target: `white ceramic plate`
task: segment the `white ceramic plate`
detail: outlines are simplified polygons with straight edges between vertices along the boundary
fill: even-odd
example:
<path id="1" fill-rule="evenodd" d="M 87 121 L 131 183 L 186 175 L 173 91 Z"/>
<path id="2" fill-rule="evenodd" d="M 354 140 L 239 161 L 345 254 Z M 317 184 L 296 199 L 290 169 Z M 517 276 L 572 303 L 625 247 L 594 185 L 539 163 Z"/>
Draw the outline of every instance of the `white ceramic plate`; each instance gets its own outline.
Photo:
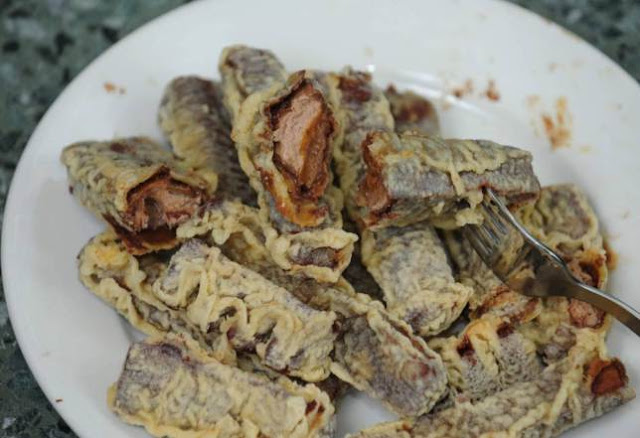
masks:
<path id="1" fill-rule="evenodd" d="M 586 189 L 598 211 L 612 246 L 620 255 L 619 267 L 612 276 L 611 288 L 633 305 L 640 308 L 640 297 L 636 292 L 640 253 L 637 246 L 640 236 L 640 122 L 640 87 L 625 73 L 602 54 L 554 24 L 510 4 L 486 0 L 380 2 L 336 0 L 301 4 L 296 0 L 257 2 L 222 0 L 184 6 L 148 24 L 108 50 L 77 77 L 51 107 L 32 136 L 16 171 L 7 203 L 2 240 L 3 278 L 11 319 L 23 353 L 42 388 L 61 415 L 81 437 L 144 437 L 143 430 L 124 425 L 106 409 L 106 388 L 118 377 L 133 331 L 109 308 L 83 288 L 77 279 L 75 256 L 85 242 L 105 227 L 69 196 L 64 168 L 59 162 L 59 154 L 65 144 L 84 139 L 143 134 L 161 138 L 156 123 L 156 111 L 164 84 L 178 74 L 216 75 L 217 56 L 224 45 L 242 43 L 273 49 L 291 70 L 303 67 L 337 69 L 347 64 L 371 69 L 381 86 L 389 82 L 421 92 L 437 101 L 445 136 L 486 138 L 527 148 L 535 155 L 534 165 L 543 183 L 574 182 Z M 639 402 L 634 402 L 566 436 L 599 437 L 614 433 L 619 438 L 637 436 Z M 338 418 L 340 435 L 393 417 L 365 396 L 351 396 L 343 403 Z M 617 323 L 610 336 L 611 352 L 622 357 L 635 384 L 640 380 L 640 341 Z M 556 102 L 566 99 L 571 138 L 569 147 L 552 150 L 543 128 L 542 115 L 547 112 L 557 126 Z M 451 96 L 452 90 L 470 79 L 474 89 L 459 100 Z M 485 91 L 491 79 L 501 97 L 497 102 L 486 97 Z M 107 93 L 105 82 L 113 84 L 117 90 Z"/>

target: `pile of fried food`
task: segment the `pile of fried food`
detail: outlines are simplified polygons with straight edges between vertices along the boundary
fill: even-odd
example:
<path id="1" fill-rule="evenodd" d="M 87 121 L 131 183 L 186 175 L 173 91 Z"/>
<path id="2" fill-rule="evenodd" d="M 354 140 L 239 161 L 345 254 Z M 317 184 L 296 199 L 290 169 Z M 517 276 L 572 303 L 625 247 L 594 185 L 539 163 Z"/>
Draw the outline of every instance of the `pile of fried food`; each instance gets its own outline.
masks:
<path id="1" fill-rule="evenodd" d="M 538 299 L 521 296 L 501 283 L 461 237 L 460 226 L 477 221 L 483 186 L 498 192 L 530 231 L 565 258 L 579 278 L 602 289 L 607 281 L 606 256 L 595 213 L 582 192 L 570 184 L 540 188 L 527 151 L 482 140 L 441 139 L 433 105 L 419 95 L 375 86 L 369 74 L 347 68 L 340 73 L 303 70 L 290 74 L 272 52 L 239 45 L 224 49 L 219 64 L 221 83 L 193 76 L 177 77 L 166 88 L 157 117 L 173 151 L 143 137 L 79 142 L 65 148 L 61 157 L 68 170 L 71 193 L 110 227 L 85 245 L 78 258 L 81 282 L 149 338 L 130 347 L 120 379 L 109 389 L 108 405 L 124 422 L 143 426 L 156 437 L 330 437 L 335 433 L 335 404 L 350 387 L 379 400 L 401 419 L 358 432 L 354 437 L 550 437 L 607 412 L 635 397 L 622 363 L 608 356 L 604 341 L 612 319 L 586 303 L 563 298 Z"/>

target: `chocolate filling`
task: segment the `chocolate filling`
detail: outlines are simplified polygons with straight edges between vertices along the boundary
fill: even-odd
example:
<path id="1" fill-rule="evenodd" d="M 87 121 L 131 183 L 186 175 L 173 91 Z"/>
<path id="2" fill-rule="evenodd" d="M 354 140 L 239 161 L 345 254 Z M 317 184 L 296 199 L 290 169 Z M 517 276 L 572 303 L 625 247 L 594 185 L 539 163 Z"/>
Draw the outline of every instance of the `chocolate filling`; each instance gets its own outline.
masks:
<path id="1" fill-rule="evenodd" d="M 123 242 L 131 254 L 138 255 L 145 254 L 151 247 L 159 245 L 168 244 L 176 240 L 175 231 L 166 226 L 154 229 L 150 229 L 133 232 L 123 227 L 111 216 L 105 215 L 104 218 L 112 227 L 118 236 Z"/>
<path id="2" fill-rule="evenodd" d="M 404 98 L 391 84 L 385 92 L 388 96 L 392 112 L 397 123 L 402 122 L 414 123 L 435 117 L 435 109 L 431 102 L 419 96 L 408 93 L 404 93 Z"/>
<path id="3" fill-rule="evenodd" d="M 342 93 L 343 98 L 346 102 L 361 103 L 368 101 L 372 96 L 371 89 L 369 85 L 372 76 L 367 73 L 361 72 L 354 72 L 349 76 L 341 76 L 339 82 L 338 86 Z"/>
<path id="4" fill-rule="evenodd" d="M 356 202 L 359 206 L 370 208 L 372 214 L 376 216 L 383 216 L 391 208 L 393 201 L 384 185 L 382 173 L 382 167 L 375 159 L 371 153 L 369 147 L 374 140 L 375 133 L 369 133 L 361 145 L 364 160 L 367 167 L 365 175 L 360 184 L 360 189 L 357 195 Z"/>
<path id="5" fill-rule="evenodd" d="M 203 196 L 202 192 L 184 183 L 171 178 L 169 169 L 163 168 L 156 174 L 133 189 L 127 194 L 128 207 L 124 217 L 131 229 L 137 232 L 145 230 L 156 230 L 164 227 L 172 228 L 191 217 L 203 201 Z"/>
<path id="6" fill-rule="evenodd" d="M 339 262 L 339 252 L 332 248 L 326 247 L 322 247 L 309 250 L 310 249 L 304 249 L 294 257 L 291 258 L 293 262 L 303 266 L 311 265 L 335 269 Z"/>
<path id="7" fill-rule="evenodd" d="M 593 379 L 591 386 L 592 393 L 597 396 L 616 391 L 626 385 L 628 381 L 628 378 L 624 366 L 616 359 L 609 361 L 604 361 L 596 358 L 589 366 L 588 373 Z"/>
<path id="8" fill-rule="evenodd" d="M 315 201 L 323 195 L 329 181 L 330 143 L 336 126 L 332 114 L 321 93 L 308 81 L 303 79 L 293 89 L 291 93 L 269 107 L 270 126 L 275 147 L 274 162 L 277 168 L 283 175 L 287 183 L 289 193 L 294 199 Z"/>

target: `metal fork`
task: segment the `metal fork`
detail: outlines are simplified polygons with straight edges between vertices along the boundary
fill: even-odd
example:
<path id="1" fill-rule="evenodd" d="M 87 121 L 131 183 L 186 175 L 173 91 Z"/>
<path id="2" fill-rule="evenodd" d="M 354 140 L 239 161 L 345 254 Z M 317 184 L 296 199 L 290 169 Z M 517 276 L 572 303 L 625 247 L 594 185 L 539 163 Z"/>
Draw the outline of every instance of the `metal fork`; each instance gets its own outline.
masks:
<path id="1" fill-rule="evenodd" d="M 640 337 L 640 313 L 627 304 L 577 279 L 571 272 L 562 258 L 530 234 L 511 213 L 495 192 L 490 189 L 485 189 L 485 197 L 480 209 L 484 219 L 481 225 L 468 225 L 464 227 L 463 233 L 481 258 L 505 284 L 514 290 L 528 296 L 539 297 L 562 296 L 579 300 L 590 304 L 603 311 L 612 315 Z"/>

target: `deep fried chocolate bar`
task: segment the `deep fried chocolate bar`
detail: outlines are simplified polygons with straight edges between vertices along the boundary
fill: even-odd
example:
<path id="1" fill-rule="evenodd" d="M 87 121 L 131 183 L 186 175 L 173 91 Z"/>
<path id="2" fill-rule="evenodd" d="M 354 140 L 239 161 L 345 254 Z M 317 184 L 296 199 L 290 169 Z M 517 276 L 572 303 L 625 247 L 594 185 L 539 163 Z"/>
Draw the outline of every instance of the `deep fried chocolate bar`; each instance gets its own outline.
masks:
<path id="1" fill-rule="evenodd" d="M 275 56 L 269 51 L 242 46 L 232 46 L 224 49 L 219 63 L 226 103 L 233 117 L 233 136 L 239 153 L 240 163 L 258 194 L 259 204 L 266 216 L 278 230 L 300 230 L 318 227 L 341 227 L 341 195 L 331 185 L 330 161 L 337 130 L 335 118 L 320 85 L 309 72 L 301 71 L 289 76 Z"/>
<path id="2" fill-rule="evenodd" d="M 552 437 L 589 420 L 600 416 L 633 399 L 636 393 L 628 384 L 628 379 L 624 366 L 616 359 L 601 358 L 589 351 L 579 350 L 575 355 L 548 367 L 534 380 L 517 384 L 475 403 L 463 402 L 444 410 L 415 419 L 380 424 L 350 437 L 353 438 L 435 438 L 495 436 L 526 437 Z"/>
<path id="3" fill-rule="evenodd" d="M 209 197 L 215 188 L 216 174 L 210 171 L 195 172 L 175 158 L 171 153 L 149 139 L 142 137 L 130 137 L 101 142 L 88 141 L 72 144 L 64 149 L 61 158 L 68 171 L 70 190 L 79 201 L 96 215 L 107 222 L 123 240 L 132 254 L 142 254 L 155 250 L 171 248 L 176 245 L 175 227 L 193 215 L 196 211 Z"/>
<path id="4" fill-rule="evenodd" d="M 388 227 L 377 231 L 363 230 L 362 235 L 362 261 L 382 289 L 388 311 L 409 324 L 415 333 L 424 336 L 434 335 L 449 327 L 460 315 L 472 293 L 472 289 L 454 280 L 444 247 L 434 229 L 427 222 L 403 227 Z"/>
<path id="5" fill-rule="evenodd" d="M 360 145 L 366 168 L 365 176 L 359 181 L 357 198 L 358 214 L 365 226 L 374 229 L 391 225 L 402 226 L 428 219 L 440 227 L 457 227 L 479 219 L 472 217 L 473 210 L 483 199 L 482 189 L 488 187 L 505 198 L 507 203 L 518 205 L 536 199 L 539 191 L 539 183 L 532 169 L 530 152 L 484 140 L 444 140 L 438 137 L 409 132 L 399 135 L 388 132 L 370 132 Z"/>
<path id="6" fill-rule="evenodd" d="M 144 426 L 149 433 L 157 437 L 182 438 L 200 436 L 216 436 L 333 437 L 333 407 L 328 396 L 313 385 L 299 385 L 283 377 L 274 382 L 264 376 L 247 372 L 232 366 L 226 365 L 208 356 L 195 345 L 177 337 L 151 339 L 133 344 L 129 349 L 122 373 L 117 381 L 109 391 L 108 402 L 111 408 L 121 419 L 130 424 Z"/>

